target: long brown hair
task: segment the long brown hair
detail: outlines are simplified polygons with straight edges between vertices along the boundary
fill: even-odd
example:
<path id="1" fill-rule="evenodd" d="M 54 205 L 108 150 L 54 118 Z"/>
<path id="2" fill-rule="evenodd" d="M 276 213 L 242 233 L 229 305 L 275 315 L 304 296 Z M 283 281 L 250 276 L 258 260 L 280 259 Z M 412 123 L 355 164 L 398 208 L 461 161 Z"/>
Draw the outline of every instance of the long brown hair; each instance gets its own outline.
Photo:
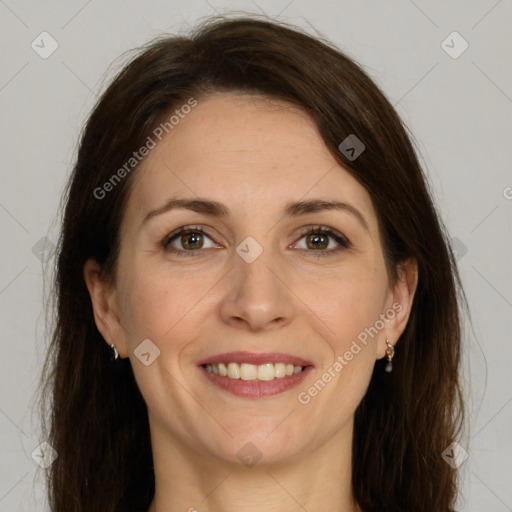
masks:
<path id="1" fill-rule="evenodd" d="M 459 375 L 461 326 L 459 310 L 463 297 L 453 254 L 444 228 L 436 212 L 427 183 L 406 128 L 387 99 L 360 66 L 324 38 L 310 36 L 296 27 L 251 16 L 240 18 L 211 18 L 200 24 L 190 36 L 165 36 L 145 45 L 118 74 L 96 104 L 82 132 L 76 162 L 63 198 L 65 210 L 57 253 L 55 286 L 56 318 L 42 375 L 43 437 L 59 454 L 48 470 L 49 499 L 52 512 L 146 512 L 153 497 L 155 485 L 146 406 L 136 384 L 128 358 L 111 364 L 109 348 L 95 325 L 90 296 L 84 283 L 83 266 L 90 257 L 97 260 L 105 277 L 114 275 L 120 243 L 119 229 L 137 165 L 112 187 L 107 197 L 99 198 L 97 192 L 149 137 L 159 122 L 191 97 L 198 99 L 214 91 L 241 91 L 287 101 L 304 108 L 314 120 L 329 151 L 369 192 L 379 221 L 388 272 L 394 281 L 399 263 L 411 257 L 417 260 L 419 280 L 410 318 L 398 344 L 391 375 L 383 371 L 382 361 L 377 361 L 367 393 L 356 411 L 353 444 L 353 488 L 356 501 L 365 512 L 452 512 L 457 494 L 457 471 L 441 458 L 444 450 L 457 439 L 463 425 L 464 411 Z M 352 133 L 365 144 L 365 151 L 355 160 L 345 158 L 338 145 Z"/>

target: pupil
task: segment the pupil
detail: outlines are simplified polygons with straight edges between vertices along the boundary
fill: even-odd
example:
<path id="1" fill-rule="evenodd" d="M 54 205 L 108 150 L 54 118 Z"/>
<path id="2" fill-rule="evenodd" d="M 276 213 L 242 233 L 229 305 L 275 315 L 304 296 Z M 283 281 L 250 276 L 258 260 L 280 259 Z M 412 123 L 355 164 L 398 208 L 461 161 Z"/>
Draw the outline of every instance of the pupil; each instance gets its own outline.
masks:
<path id="1" fill-rule="evenodd" d="M 322 242 L 321 239 L 325 239 L 324 235 L 313 234 L 315 235 L 310 235 L 310 237 L 308 237 L 308 241 L 310 241 L 314 244 L 312 248 L 317 249 L 319 248 L 318 242 L 321 246 L 321 248 L 325 248 L 325 241 Z"/>
<path id="2" fill-rule="evenodd" d="M 184 246 L 190 248 L 195 248 L 189 246 L 199 242 L 200 242 L 200 237 L 195 233 L 191 233 L 193 234 L 186 234 L 185 236 L 186 240 L 185 241 Z"/>

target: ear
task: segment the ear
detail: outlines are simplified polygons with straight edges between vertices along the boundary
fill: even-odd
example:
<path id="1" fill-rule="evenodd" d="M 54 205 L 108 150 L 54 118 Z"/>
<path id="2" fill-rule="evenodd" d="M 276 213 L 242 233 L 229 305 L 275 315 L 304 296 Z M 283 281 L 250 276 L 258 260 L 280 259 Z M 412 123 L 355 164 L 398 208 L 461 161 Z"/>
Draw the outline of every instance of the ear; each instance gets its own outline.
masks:
<path id="1" fill-rule="evenodd" d="M 378 358 L 385 357 L 387 348 L 386 339 L 388 337 L 390 344 L 395 345 L 405 329 L 411 312 L 414 296 L 417 288 L 418 278 L 418 273 L 417 262 L 413 257 L 400 263 L 397 268 L 398 280 L 390 291 L 387 303 L 387 321 L 378 342 Z"/>
<path id="2" fill-rule="evenodd" d="M 118 352 L 120 357 L 124 358 L 128 355 L 127 346 L 126 333 L 120 322 L 119 308 L 117 294 L 114 283 L 105 280 L 101 277 L 99 264 L 93 259 L 89 259 L 85 264 L 83 268 L 84 279 L 91 298 L 92 305 L 96 326 L 109 346 L 114 344 Z"/>

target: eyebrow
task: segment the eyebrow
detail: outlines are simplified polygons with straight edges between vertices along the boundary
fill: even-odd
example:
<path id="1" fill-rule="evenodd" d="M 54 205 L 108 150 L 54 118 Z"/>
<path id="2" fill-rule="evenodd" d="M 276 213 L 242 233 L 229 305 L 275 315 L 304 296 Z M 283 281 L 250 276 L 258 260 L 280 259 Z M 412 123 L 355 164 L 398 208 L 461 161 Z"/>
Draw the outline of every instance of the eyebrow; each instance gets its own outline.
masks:
<path id="1" fill-rule="evenodd" d="M 284 217 L 297 217 L 322 211 L 334 210 L 347 212 L 353 215 L 361 224 L 365 230 L 369 232 L 369 227 L 365 218 L 358 209 L 347 203 L 333 200 L 315 199 L 306 201 L 288 202 L 284 208 Z M 202 198 L 192 199 L 175 199 L 171 198 L 162 206 L 149 212 L 145 217 L 141 225 L 144 224 L 154 217 L 175 209 L 186 209 L 214 217 L 228 217 L 230 214 L 230 209 L 223 204 L 216 201 Z"/>

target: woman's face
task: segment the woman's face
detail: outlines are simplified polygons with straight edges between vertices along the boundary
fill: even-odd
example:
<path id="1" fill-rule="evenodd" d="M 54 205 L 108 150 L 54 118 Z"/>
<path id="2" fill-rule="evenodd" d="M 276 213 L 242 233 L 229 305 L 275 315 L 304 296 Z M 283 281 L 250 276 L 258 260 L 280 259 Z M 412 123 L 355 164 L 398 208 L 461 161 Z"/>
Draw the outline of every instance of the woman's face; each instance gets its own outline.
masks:
<path id="1" fill-rule="evenodd" d="M 391 289 L 386 271 L 376 215 L 367 191 L 330 155 L 313 122 L 304 112 L 281 102 L 273 104 L 253 96 L 220 93 L 203 98 L 148 155 L 137 172 L 122 224 L 120 253 L 115 284 L 96 292 L 95 320 L 108 343 L 115 343 L 122 357 L 129 356 L 137 382 L 148 407 L 151 429 L 188 452 L 239 463 L 245 455 L 264 462 L 296 460 L 338 438 L 339 450 L 347 450 L 341 441 L 350 439 L 354 411 L 366 392 L 376 359 L 385 357 L 386 337 L 394 344 L 405 327 L 412 297 L 410 284 L 403 280 Z M 195 202 L 188 206 L 166 208 L 174 200 Z M 185 226 L 191 233 L 172 235 Z M 326 208 L 330 202 L 340 203 L 337 208 Z"/>

